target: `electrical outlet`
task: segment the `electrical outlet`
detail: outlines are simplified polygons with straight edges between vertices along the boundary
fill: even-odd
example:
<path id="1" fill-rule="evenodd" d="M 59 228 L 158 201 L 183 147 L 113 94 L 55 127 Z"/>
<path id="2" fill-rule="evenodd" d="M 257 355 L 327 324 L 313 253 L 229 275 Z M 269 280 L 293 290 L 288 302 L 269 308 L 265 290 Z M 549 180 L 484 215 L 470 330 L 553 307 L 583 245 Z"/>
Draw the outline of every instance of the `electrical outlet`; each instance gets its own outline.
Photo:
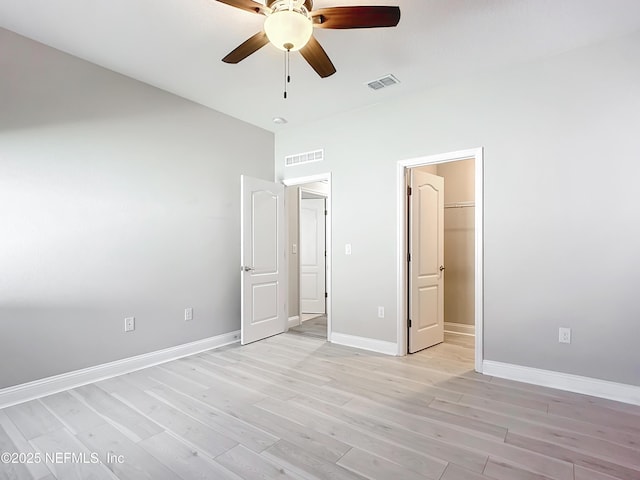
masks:
<path id="1" fill-rule="evenodd" d="M 384 318 L 385 313 L 384 312 L 384 307 L 382 306 L 378 306 L 378 318 Z"/>
<path id="2" fill-rule="evenodd" d="M 185 321 L 189 321 L 193 320 L 193 308 L 191 307 L 186 307 L 184 311 L 184 319 Z"/>
<path id="3" fill-rule="evenodd" d="M 570 344 L 571 342 L 571 328 L 561 327 L 559 329 L 559 342 L 562 343 Z"/>
<path id="4" fill-rule="evenodd" d="M 135 330 L 135 317 L 127 317 L 125 318 L 125 322 L 124 331 L 126 332 L 130 332 Z"/>
<path id="5" fill-rule="evenodd" d="M 292 254 L 297 254 L 297 244 L 292 244 Z"/>
<path id="6" fill-rule="evenodd" d="M 352 253 L 352 245 L 350 244 L 345 244 L 345 255 L 351 255 Z"/>

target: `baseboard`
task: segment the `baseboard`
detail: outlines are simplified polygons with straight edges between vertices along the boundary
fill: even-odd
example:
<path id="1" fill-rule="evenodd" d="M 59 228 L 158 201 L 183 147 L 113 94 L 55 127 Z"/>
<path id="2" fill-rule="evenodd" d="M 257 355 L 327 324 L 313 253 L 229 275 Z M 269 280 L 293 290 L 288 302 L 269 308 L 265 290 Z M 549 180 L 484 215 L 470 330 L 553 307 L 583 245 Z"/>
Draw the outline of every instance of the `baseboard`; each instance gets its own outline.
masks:
<path id="1" fill-rule="evenodd" d="M 293 316 L 288 318 L 288 328 L 292 328 L 300 325 L 301 323 L 300 316 Z"/>
<path id="2" fill-rule="evenodd" d="M 371 351 L 396 356 L 398 352 L 398 348 L 396 343 L 345 334 L 332 332 L 331 337 L 331 342 L 337 344 Z"/>
<path id="3" fill-rule="evenodd" d="M 559 372 L 545 370 L 493 361 L 485 360 L 482 365 L 483 374 L 542 386 L 599 397 L 636 405 L 640 405 L 640 386 L 629 385 L 598 379 Z"/>
<path id="4" fill-rule="evenodd" d="M 240 337 L 240 332 L 236 331 L 221 335 L 140 355 L 50 377 L 6 388 L 0 390 L 0 409 L 17 404 L 91 383 L 156 365 L 230 344 L 238 342 Z"/>
<path id="5" fill-rule="evenodd" d="M 445 332 L 473 336 L 475 336 L 475 325 L 462 324 L 458 323 L 448 322 L 444 322 L 444 328 Z"/>

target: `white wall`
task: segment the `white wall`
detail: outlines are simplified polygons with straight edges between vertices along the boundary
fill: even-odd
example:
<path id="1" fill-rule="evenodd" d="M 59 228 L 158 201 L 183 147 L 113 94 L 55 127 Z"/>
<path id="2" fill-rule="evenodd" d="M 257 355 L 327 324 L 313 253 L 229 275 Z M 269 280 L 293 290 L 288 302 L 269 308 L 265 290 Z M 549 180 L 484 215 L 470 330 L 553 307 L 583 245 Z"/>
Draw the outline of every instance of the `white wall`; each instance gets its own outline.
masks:
<path id="1" fill-rule="evenodd" d="M 640 33 L 511 69 L 475 77 L 468 75 L 459 81 L 415 95 L 326 119 L 298 128 L 291 127 L 276 135 L 276 175 L 280 178 L 332 171 L 333 225 L 333 331 L 388 341 L 396 341 L 396 164 L 398 160 L 483 146 L 485 150 L 485 250 L 484 254 L 485 274 L 485 359 L 640 385 L 637 346 L 640 335 L 640 306 L 636 291 L 640 281 L 640 202 L 637 184 L 640 177 L 640 63 L 637 58 Z M 321 147 L 325 149 L 326 161 L 284 169 L 283 156 Z M 557 342 L 559 325 L 573 328 L 573 344 L 565 345 Z M 375 306 L 384 305 L 388 316 L 378 320 Z M 344 243 L 353 244 L 353 255 L 344 256 Z"/>
<path id="2" fill-rule="evenodd" d="M 239 329 L 240 263 L 239 230 L 240 174 L 273 179 L 273 134 L 0 29 L 0 286 L 0 388 L 228 332 Z M 131 315 L 136 317 L 136 332 L 123 334 L 123 318 Z M 184 323 L 184 307 L 194 307 L 194 320 Z"/>

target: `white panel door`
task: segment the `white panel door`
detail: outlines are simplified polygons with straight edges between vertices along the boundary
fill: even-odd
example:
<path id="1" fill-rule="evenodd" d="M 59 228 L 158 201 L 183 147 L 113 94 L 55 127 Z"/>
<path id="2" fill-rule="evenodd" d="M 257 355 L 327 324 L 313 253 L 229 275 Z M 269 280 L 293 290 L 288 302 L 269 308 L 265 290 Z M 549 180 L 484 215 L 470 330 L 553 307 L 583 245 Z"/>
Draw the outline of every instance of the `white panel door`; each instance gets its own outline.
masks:
<path id="1" fill-rule="evenodd" d="M 300 211 L 300 313 L 312 313 L 325 314 L 325 277 L 326 273 L 325 266 L 325 199 L 302 199 Z"/>
<path id="2" fill-rule="evenodd" d="M 414 169 L 411 173 L 411 184 L 409 228 L 409 251 L 411 256 L 409 266 L 410 297 L 409 302 L 409 352 L 413 353 L 444 341 L 444 178 Z"/>
<path id="3" fill-rule="evenodd" d="M 284 185 L 243 176 L 241 180 L 241 263 L 242 267 L 241 280 L 241 343 L 244 345 L 285 331 L 287 322 L 285 301 L 287 289 L 286 281 L 284 227 Z"/>

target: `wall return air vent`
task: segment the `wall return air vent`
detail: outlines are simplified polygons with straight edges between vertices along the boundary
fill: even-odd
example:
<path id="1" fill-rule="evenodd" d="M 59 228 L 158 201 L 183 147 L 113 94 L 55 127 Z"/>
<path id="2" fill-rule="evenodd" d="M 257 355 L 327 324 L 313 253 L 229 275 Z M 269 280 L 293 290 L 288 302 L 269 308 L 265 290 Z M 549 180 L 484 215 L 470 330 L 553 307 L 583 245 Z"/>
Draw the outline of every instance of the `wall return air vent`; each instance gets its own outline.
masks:
<path id="1" fill-rule="evenodd" d="M 286 156 L 285 159 L 285 166 L 293 166 L 308 163 L 322 161 L 324 158 L 324 149 L 314 151 L 292 155 Z"/>
<path id="2" fill-rule="evenodd" d="M 366 83 L 368 87 L 374 90 L 378 90 L 400 83 L 400 81 L 393 75 L 390 74 Z"/>

